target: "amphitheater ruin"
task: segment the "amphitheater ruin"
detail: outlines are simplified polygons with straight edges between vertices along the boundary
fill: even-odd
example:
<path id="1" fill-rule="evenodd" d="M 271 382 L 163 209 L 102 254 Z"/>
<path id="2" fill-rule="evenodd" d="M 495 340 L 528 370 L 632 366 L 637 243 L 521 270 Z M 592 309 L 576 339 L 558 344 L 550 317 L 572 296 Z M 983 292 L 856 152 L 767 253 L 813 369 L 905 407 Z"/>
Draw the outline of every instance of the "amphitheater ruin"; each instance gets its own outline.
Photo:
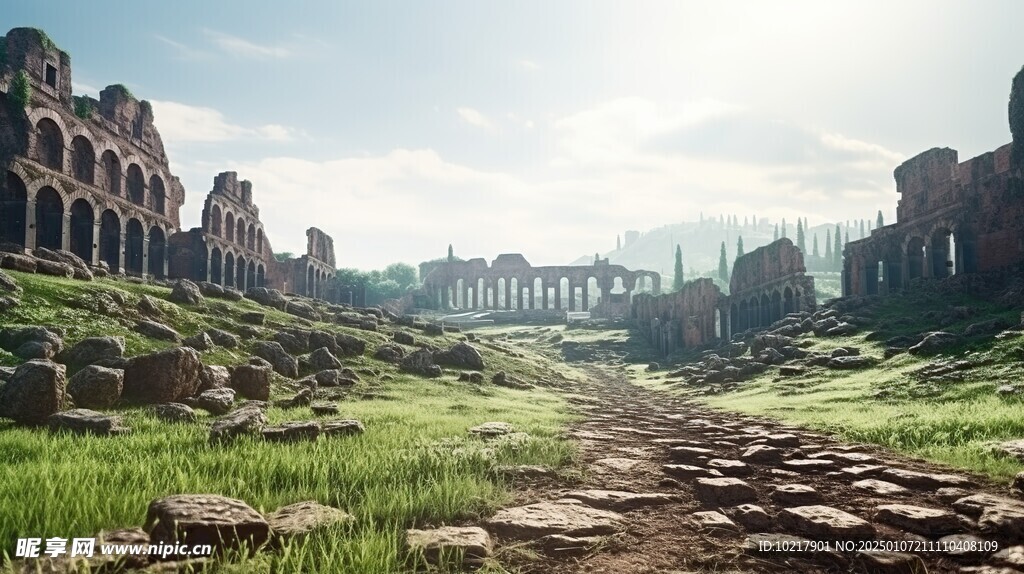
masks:
<path id="1" fill-rule="evenodd" d="M 332 301 L 337 296 L 333 239 L 317 228 L 308 228 L 306 255 L 277 261 L 252 196 L 252 183 L 238 180 L 234 172 L 219 173 L 204 206 L 201 227 L 182 232 L 179 211 L 185 200 L 185 189 L 171 170 L 149 101 L 139 101 L 122 85 L 112 85 L 101 91 L 98 100 L 87 96 L 72 96 L 70 58 L 37 29 L 16 27 L 0 38 L 4 59 L 0 66 L 0 91 L 8 105 L 0 106 L 0 161 L 6 173 L 0 189 L 0 241 L 6 249 L 30 253 L 37 248 L 70 251 L 92 266 L 139 277 L 194 279 L 243 290 L 249 287 L 265 286 Z M 20 108 L 11 87 L 27 84 L 27 100 Z"/>

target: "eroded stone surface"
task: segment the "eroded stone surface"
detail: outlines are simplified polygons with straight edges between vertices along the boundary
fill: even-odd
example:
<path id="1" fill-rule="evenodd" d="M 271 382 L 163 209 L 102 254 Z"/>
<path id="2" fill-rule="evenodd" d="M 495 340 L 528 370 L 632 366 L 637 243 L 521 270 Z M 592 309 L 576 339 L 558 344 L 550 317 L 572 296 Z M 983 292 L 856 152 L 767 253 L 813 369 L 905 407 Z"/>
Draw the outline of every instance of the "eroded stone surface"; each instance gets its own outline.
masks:
<path id="1" fill-rule="evenodd" d="M 822 496 L 812 487 L 800 484 L 783 484 L 776 487 L 771 496 L 772 500 L 782 505 L 795 505 L 800 506 L 817 504 L 822 500 Z"/>
<path id="2" fill-rule="evenodd" d="M 666 494 L 654 493 L 635 493 L 620 491 L 591 489 L 568 492 L 563 497 L 576 500 L 590 507 L 621 512 L 649 506 L 665 504 L 672 502 L 672 497 Z"/>
<path id="3" fill-rule="evenodd" d="M 876 479 L 866 479 L 854 482 L 851 486 L 863 491 L 880 496 L 889 496 L 906 494 L 909 492 L 906 488 L 896 484 Z"/>
<path id="4" fill-rule="evenodd" d="M 266 517 L 274 536 L 285 540 L 292 539 L 301 539 L 311 532 L 337 524 L 354 520 L 353 516 L 340 509 L 323 505 L 315 501 L 304 501 L 281 507 Z"/>
<path id="5" fill-rule="evenodd" d="M 902 504 L 879 505 L 875 514 L 876 521 L 894 526 L 908 531 L 927 536 L 934 537 L 952 533 L 961 529 L 961 525 L 955 513 L 945 510 Z"/>
<path id="6" fill-rule="evenodd" d="M 783 528 L 816 540 L 863 540 L 872 538 L 875 534 L 875 529 L 870 523 L 858 517 L 836 508 L 820 505 L 810 505 L 784 509 L 779 514 L 778 521 Z"/>
<path id="7" fill-rule="evenodd" d="M 697 498 L 707 505 L 722 506 L 734 506 L 740 504 L 756 502 L 757 498 L 757 492 L 752 486 L 740 479 L 728 477 L 721 478 L 698 478 L 694 484 L 694 490 Z"/>
<path id="8" fill-rule="evenodd" d="M 561 534 L 576 537 L 613 534 L 623 527 L 625 520 L 623 516 L 611 511 L 596 509 L 580 504 L 572 504 L 543 502 L 524 506 L 503 509 L 486 521 L 487 527 L 500 538 L 523 540 L 554 534 Z"/>
<path id="9" fill-rule="evenodd" d="M 703 511 L 692 514 L 692 518 L 699 529 L 712 531 L 721 530 L 731 532 L 735 532 L 739 530 L 736 524 L 728 517 L 720 512 L 714 511 Z"/>
<path id="10" fill-rule="evenodd" d="M 467 565 L 477 565 L 484 559 L 490 556 L 493 550 L 493 545 L 490 535 L 480 527 L 455 527 L 449 526 L 427 530 L 410 529 L 406 531 L 405 546 L 406 550 L 411 553 L 421 555 L 429 562 L 436 563 L 442 555 L 448 555 L 452 553 L 461 553 L 463 557 L 463 563 Z"/>
<path id="11" fill-rule="evenodd" d="M 144 528 L 150 535 L 151 543 L 166 543 L 209 544 L 217 551 L 240 548 L 244 543 L 251 552 L 268 541 L 271 533 L 269 524 L 260 514 L 240 500 L 212 494 L 184 494 L 170 496 L 155 500 L 150 503 Z"/>

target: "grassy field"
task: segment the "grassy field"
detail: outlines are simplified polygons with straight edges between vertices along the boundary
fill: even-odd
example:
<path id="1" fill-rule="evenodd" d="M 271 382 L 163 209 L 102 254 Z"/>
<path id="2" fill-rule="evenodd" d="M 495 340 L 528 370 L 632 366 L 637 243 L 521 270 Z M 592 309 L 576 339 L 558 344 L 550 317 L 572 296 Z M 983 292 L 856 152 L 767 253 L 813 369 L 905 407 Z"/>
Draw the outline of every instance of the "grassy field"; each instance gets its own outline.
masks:
<path id="1" fill-rule="evenodd" d="M 699 397 L 693 388 L 666 384 L 638 367 L 633 368 L 637 378 L 645 384 L 689 394 L 715 408 L 768 416 L 792 423 L 830 432 L 849 440 L 878 444 L 915 456 L 987 475 L 1002 482 L 1024 469 L 1023 463 L 991 453 L 991 443 L 1024 437 L 1024 394 L 1001 396 L 995 391 L 1000 385 L 1020 384 L 1024 378 L 1024 336 L 1011 337 L 1000 340 L 988 336 L 971 339 L 941 356 L 923 357 L 902 354 L 883 361 L 883 344 L 877 341 L 893 336 L 918 333 L 935 327 L 926 313 L 954 306 L 969 306 L 973 313 L 944 327 L 953 332 L 961 332 L 968 324 L 995 317 L 1016 323 L 1020 314 L 990 302 L 956 296 L 931 295 L 919 297 L 896 297 L 885 301 L 875 310 L 877 334 L 825 339 L 805 336 L 814 343 L 808 350 L 828 351 L 837 347 L 853 345 L 880 361 L 876 367 L 855 371 L 837 371 L 814 367 L 801 377 L 780 378 L 775 368 L 723 394 Z M 964 359 L 978 366 L 961 371 L 963 380 L 927 380 L 914 373 L 931 362 Z"/>
<path id="2" fill-rule="evenodd" d="M 384 334 L 350 331 L 371 341 L 365 356 L 342 361 L 363 374 L 363 380 L 342 404 L 341 418 L 358 418 L 367 428 L 361 436 L 328 438 L 310 443 L 280 444 L 245 438 L 227 446 L 210 445 L 205 424 L 173 424 L 159 421 L 141 407 L 122 411 L 132 434 L 113 438 L 59 435 L 0 422 L 0 535 L 5 553 L 12 554 L 16 537 L 90 536 L 100 530 L 142 525 L 149 500 L 174 493 L 214 493 L 242 499 L 259 511 L 269 512 L 282 505 L 309 499 L 344 509 L 356 517 L 353 523 L 325 530 L 281 551 L 223 562 L 215 570 L 227 572 L 401 572 L 411 570 L 401 549 L 404 528 L 473 522 L 507 502 L 510 489 L 495 476 L 494 467 L 507 464 L 536 464 L 560 467 L 571 463 L 575 451 L 559 434 L 568 419 L 561 397 L 547 390 L 522 391 L 458 383 L 452 375 L 430 381 L 397 372 L 394 367 L 368 358 Z M 165 299 L 169 289 L 107 281 L 84 283 L 13 273 L 25 290 L 22 306 L 2 318 L 4 324 L 50 324 L 67 326 L 69 344 L 87 335 L 110 334 L 125 335 L 131 354 L 166 346 L 130 332 L 131 314 L 120 316 L 89 307 L 99 290 L 122 289 L 131 307 L 142 293 Z M 168 322 L 186 336 L 210 326 L 234 330 L 234 317 L 247 310 L 265 311 L 276 324 L 298 324 L 295 318 L 245 301 L 234 303 L 208 300 L 206 309 L 178 309 L 167 303 Z M 539 357 L 523 358 L 480 344 L 489 373 L 503 368 L 528 381 L 552 373 Z M 508 421 L 531 437 L 524 442 L 486 442 L 468 436 L 466 428 L 490 420 Z M 241 363 L 249 356 L 244 349 L 221 350 L 203 354 L 207 364 Z M 271 422 L 317 418 L 307 409 L 270 409 Z M 436 346 L 448 346 L 457 337 L 431 338 Z M 288 389 L 277 383 L 275 393 L 286 397 Z M 5 355 L 0 362 L 14 364 L 14 357 Z M 501 572 L 496 562 L 484 571 Z M 341 327 L 319 324 L 320 328 L 337 330 Z"/>

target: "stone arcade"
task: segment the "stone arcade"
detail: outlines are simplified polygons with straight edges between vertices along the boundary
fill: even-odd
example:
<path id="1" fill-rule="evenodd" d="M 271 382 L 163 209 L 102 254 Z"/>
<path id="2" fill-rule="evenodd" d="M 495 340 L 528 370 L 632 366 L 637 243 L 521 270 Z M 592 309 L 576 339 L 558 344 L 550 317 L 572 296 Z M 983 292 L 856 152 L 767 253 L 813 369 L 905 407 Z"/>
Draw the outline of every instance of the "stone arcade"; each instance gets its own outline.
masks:
<path id="1" fill-rule="evenodd" d="M 628 315 L 633 291 L 641 288 L 643 281 L 654 294 L 659 293 L 661 279 L 658 273 L 643 270 L 631 271 L 622 266 L 609 264 L 608 259 L 596 260 L 593 265 L 532 267 L 521 254 L 500 254 L 489 268 L 484 258 L 477 258 L 466 261 L 450 261 L 437 266 L 423 280 L 423 292 L 426 297 L 425 305 L 430 308 L 445 309 L 455 308 L 463 309 L 546 310 L 589 311 L 594 316 L 612 317 Z"/>
<path id="2" fill-rule="evenodd" d="M 728 341 L 732 335 L 752 328 L 767 327 L 787 314 L 815 310 L 816 300 L 813 277 L 806 275 L 802 254 L 788 238 L 782 238 L 766 246 L 758 248 L 736 260 L 730 282 L 730 295 L 724 295 L 711 279 L 703 278 L 688 282 L 679 291 L 658 296 L 638 295 L 633 302 L 632 313 L 641 330 L 662 353 L 669 354 L 678 349 L 698 347 L 719 340 Z"/>
<path id="3" fill-rule="evenodd" d="M 171 171 L 149 102 L 137 100 L 123 85 L 108 86 L 98 98 L 72 96 L 70 57 L 54 45 L 40 30 L 16 27 L 0 38 L 3 57 L 0 67 L 0 159 L 6 177 L 0 182 L 0 242 L 8 250 L 60 249 L 71 251 L 91 266 L 108 268 L 110 272 L 159 279 L 177 277 L 207 281 L 242 290 L 256 286 L 266 286 L 331 300 L 336 263 L 332 239 L 317 228 L 307 229 L 307 253 L 299 258 L 276 261 L 252 196 L 252 183 L 238 180 L 234 171 L 218 174 L 204 206 L 201 227 L 180 233 L 179 211 L 185 200 L 185 189 Z M 26 74 L 32 95 L 22 111 L 12 100 L 12 84 L 20 73 Z"/>
<path id="4" fill-rule="evenodd" d="M 907 288 L 914 279 L 940 279 L 954 274 L 1015 272 L 1024 264 L 1024 182 L 1022 178 L 1024 127 L 1024 74 L 1023 70 L 1014 78 L 1010 101 L 1010 125 L 1013 142 L 961 163 L 955 149 L 933 148 L 901 164 L 895 171 L 896 192 L 902 196 L 897 205 L 897 222 L 872 231 L 870 237 L 848 243 L 844 250 L 843 295 L 876 295 Z"/>

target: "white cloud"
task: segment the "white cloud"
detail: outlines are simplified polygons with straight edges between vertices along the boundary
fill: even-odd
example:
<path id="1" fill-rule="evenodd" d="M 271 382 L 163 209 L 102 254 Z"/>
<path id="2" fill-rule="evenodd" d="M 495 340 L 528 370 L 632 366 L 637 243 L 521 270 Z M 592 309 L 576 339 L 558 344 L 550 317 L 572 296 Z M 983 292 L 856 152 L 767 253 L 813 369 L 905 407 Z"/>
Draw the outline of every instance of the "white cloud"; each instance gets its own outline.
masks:
<path id="1" fill-rule="evenodd" d="M 154 122 L 166 144 L 171 145 L 183 143 L 206 142 L 224 142 L 247 138 L 281 142 L 293 140 L 296 134 L 294 130 L 277 124 L 271 124 L 249 128 L 231 123 L 216 109 L 188 105 L 183 103 L 156 100 L 152 102 L 155 118 Z"/>
<path id="2" fill-rule="evenodd" d="M 496 127 L 490 119 L 476 109 L 468 107 L 459 107 L 456 111 L 461 120 L 470 125 L 479 128 L 490 131 L 494 131 Z"/>
<path id="3" fill-rule="evenodd" d="M 542 67 L 537 62 L 527 59 L 521 59 L 516 61 L 516 65 L 522 69 L 528 71 L 535 71 L 540 69 Z"/>
<path id="4" fill-rule="evenodd" d="M 291 49 L 282 45 L 266 44 L 258 44 L 245 39 L 215 30 L 204 29 L 203 34 L 220 50 L 238 57 L 257 59 L 281 59 L 289 57 L 292 53 Z"/>

